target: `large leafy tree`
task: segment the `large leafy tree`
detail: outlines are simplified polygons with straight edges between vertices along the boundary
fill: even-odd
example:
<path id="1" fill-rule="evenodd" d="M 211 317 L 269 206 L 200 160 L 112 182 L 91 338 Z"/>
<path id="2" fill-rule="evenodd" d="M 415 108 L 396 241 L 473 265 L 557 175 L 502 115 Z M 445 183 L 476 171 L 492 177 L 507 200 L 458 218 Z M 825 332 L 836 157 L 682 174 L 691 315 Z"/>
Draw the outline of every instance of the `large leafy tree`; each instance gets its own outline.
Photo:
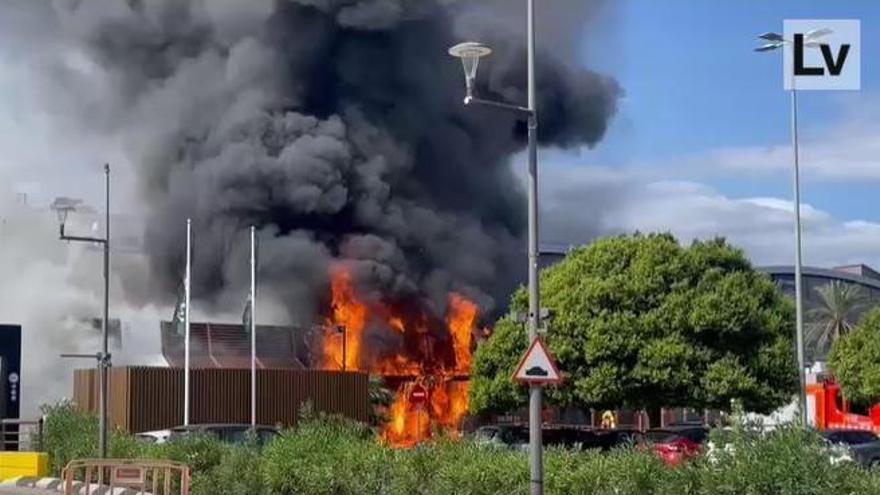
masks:
<path id="1" fill-rule="evenodd" d="M 833 343 L 829 357 L 829 366 L 835 378 L 840 384 L 847 399 L 855 403 L 866 405 L 880 400 L 880 307 L 868 312 L 860 323 L 850 332 L 844 335 Z"/>
<path id="2" fill-rule="evenodd" d="M 590 407 L 630 406 L 656 411 L 662 406 L 730 408 L 731 399 L 739 399 L 747 409 L 765 413 L 789 401 L 796 388 L 797 378 L 790 335 L 794 327 L 792 306 L 766 275 L 754 271 L 742 252 L 719 239 L 683 247 L 670 234 L 636 235 L 601 239 L 568 255 L 563 261 L 541 273 L 542 306 L 553 309 L 554 318 L 546 340 L 566 379 L 562 387 L 547 389 L 550 400 L 559 405 Z M 526 403 L 525 388 L 511 382 L 511 375 L 526 346 L 525 328 L 506 316 L 498 321 L 490 338 L 478 346 L 473 360 L 470 405 L 475 413 L 507 411 Z M 525 311 L 526 293 L 521 289 L 512 296 L 511 311 Z"/>
<path id="3" fill-rule="evenodd" d="M 807 341 L 814 358 L 819 358 L 826 355 L 831 344 L 843 335 L 852 330 L 868 303 L 867 295 L 861 286 L 850 283 L 843 283 L 836 280 L 815 289 L 819 297 L 818 304 L 808 312 Z"/>

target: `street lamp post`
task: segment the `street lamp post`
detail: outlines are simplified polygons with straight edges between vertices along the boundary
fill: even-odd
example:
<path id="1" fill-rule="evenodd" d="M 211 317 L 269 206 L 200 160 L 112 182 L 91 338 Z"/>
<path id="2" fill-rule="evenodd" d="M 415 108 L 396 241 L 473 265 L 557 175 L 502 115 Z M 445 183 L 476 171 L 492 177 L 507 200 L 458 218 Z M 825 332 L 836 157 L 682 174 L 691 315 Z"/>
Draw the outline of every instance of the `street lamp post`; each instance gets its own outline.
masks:
<path id="1" fill-rule="evenodd" d="M 347 362 L 346 364 L 347 356 L 347 330 L 345 325 L 338 325 L 336 328 L 337 333 L 341 335 L 342 343 L 342 361 L 341 370 L 346 372 Z"/>
<path id="2" fill-rule="evenodd" d="M 802 426 L 808 426 L 808 416 L 806 394 L 806 373 L 804 331 L 803 325 L 804 321 L 802 274 L 802 242 L 800 186 L 797 101 L 797 91 L 794 85 L 794 78 L 792 84 L 790 103 L 791 109 L 791 134 L 793 155 L 793 187 L 795 246 L 795 294 L 796 316 L 796 338 L 799 384 L 799 414 Z M 758 36 L 765 44 L 754 49 L 758 52 L 774 51 L 790 45 L 790 40 L 786 40 L 781 34 L 769 32 Z M 805 46 L 814 48 L 819 46 L 817 39 L 833 32 L 829 29 L 819 29 L 805 34 Z"/>
<path id="3" fill-rule="evenodd" d="M 538 234 L 537 129 L 535 71 L 535 15 L 534 0 L 527 0 L 527 83 L 528 101 L 526 107 L 500 102 L 482 99 L 475 96 L 474 82 L 480 58 L 491 54 L 491 49 L 482 43 L 470 42 L 461 43 L 449 49 L 450 54 L 461 59 L 464 69 L 466 81 L 466 95 L 464 105 L 478 104 L 514 112 L 526 117 L 528 126 L 528 289 L 529 310 L 527 316 L 529 342 L 538 339 L 538 332 L 540 311 L 538 269 Z M 542 387 L 532 385 L 530 389 L 529 399 L 530 461 L 530 490 L 532 495 L 543 495 L 542 432 Z"/>
<path id="4" fill-rule="evenodd" d="M 99 455 L 102 459 L 107 457 L 108 388 L 108 370 L 111 365 L 111 357 L 108 347 L 109 325 L 109 278 L 110 238 L 110 168 L 108 163 L 104 165 L 105 178 L 105 234 L 103 238 L 93 237 L 72 236 L 65 233 L 65 224 L 68 214 L 75 209 L 73 205 L 56 202 L 53 206 L 58 216 L 59 224 L 59 238 L 64 241 L 83 242 L 103 245 L 103 268 L 104 284 L 102 334 L 102 350 L 95 354 L 62 354 L 62 357 L 93 358 L 97 359 L 97 367 L 100 391 L 99 398 Z"/>

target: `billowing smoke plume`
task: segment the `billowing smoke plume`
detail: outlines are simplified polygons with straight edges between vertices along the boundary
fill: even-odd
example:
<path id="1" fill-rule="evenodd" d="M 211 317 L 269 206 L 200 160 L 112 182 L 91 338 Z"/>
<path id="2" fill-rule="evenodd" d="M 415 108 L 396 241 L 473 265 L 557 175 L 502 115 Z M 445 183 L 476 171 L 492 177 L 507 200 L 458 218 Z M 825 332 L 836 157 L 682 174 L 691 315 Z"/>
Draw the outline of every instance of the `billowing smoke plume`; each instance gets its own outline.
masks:
<path id="1" fill-rule="evenodd" d="M 525 197 L 509 166 L 510 157 L 525 147 L 525 126 L 509 114 L 462 106 L 463 80 L 460 64 L 446 54 L 447 47 L 459 40 L 455 29 L 469 5 L 447 0 L 310 0 L 246 1 L 112 0 L 83 2 L 70 0 L 54 4 L 59 29 L 80 46 L 81 63 L 97 66 L 106 74 L 104 95 L 89 124 L 109 130 L 125 127 L 126 148 L 140 178 L 148 212 L 145 242 L 156 281 L 155 293 L 169 299 L 180 282 L 184 249 L 184 218 L 192 217 L 195 231 L 194 279 L 196 295 L 219 306 L 240 302 L 247 265 L 246 228 L 253 224 L 260 230 L 262 287 L 295 319 L 308 321 L 325 295 L 329 265 L 340 260 L 350 265 L 361 290 L 388 298 L 417 296 L 440 310 L 450 289 L 467 293 L 485 308 L 516 279 L 510 265 L 523 251 Z M 538 67 L 540 139 L 544 145 L 591 145 L 602 137 L 620 91 L 612 79 L 544 57 Z M 522 30 L 509 31 L 497 25 L 481 35 L 496 51 L 481 68 L 479 89 L 485 97 L 525 103 L 525 63 Z M 576 10 L 581 2 L 561 2 Z"/>

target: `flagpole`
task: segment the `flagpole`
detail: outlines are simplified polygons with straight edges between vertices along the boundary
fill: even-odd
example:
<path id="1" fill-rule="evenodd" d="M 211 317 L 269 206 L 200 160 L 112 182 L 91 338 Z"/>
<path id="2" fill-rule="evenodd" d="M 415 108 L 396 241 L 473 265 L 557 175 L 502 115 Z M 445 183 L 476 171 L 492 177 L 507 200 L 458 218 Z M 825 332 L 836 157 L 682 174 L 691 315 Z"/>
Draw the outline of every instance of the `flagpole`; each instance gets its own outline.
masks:
<path id="1" fill-rule="evenodd" d="M 255 227 L 252 226 L 250 230 L 251 250 L 251 266 L 250 313 L 251 351 L 251 422 L 252 426 L 256 426 L 256 382 L 257 378 L 256 369 L 256 274 Z"/>
<path id="2" fill-rule="evenodd" d="M 190 329 L 190 308 L 191 286 L 191 219 L 187 219 L 186 261 L 185 283 L 184 308 L 185 341 L 184 386 L 184 412 L 183 425 L 189 425 L 190 419 L 190 398 L 191 394 L 190 365 L 190 342 L 191 338 Z"/>

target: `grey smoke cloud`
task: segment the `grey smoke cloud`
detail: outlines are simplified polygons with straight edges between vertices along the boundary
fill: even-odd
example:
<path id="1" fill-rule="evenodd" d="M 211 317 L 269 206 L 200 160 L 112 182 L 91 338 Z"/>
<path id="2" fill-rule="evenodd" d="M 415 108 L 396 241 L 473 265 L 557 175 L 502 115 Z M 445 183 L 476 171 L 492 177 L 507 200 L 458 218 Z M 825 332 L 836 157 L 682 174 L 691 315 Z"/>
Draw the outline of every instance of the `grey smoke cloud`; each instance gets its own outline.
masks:
<path id="1" fill-rule="evenodd" d="M 364 289 L 385 296 L 418 297 L 441 307 L 449 290 L 463 290 L 487 307 L 517 280 L 508 265 L 523 244 L 524 198 L 508 159 L 524 147 L 524 126 L 509 115 L 464 107 L 460 64 L 446 55 L 446 48 L 465 35 L 479 35 L 497 48 L 480 77 L 484 96 L 525 101 L 523 36 L 503 20 L 482 30 L 460 20 L 479 18 L 473 3 L 445 1 L 357 0 L 293 0 L 270 2 L 91 1 L 58 0 L 40 16 L 46 27 L 55 29 L 78 63 L 55 74 L 72 80 L 64 95 L 81 125 L 118 136 L 136 175 L 146 211 L 145 244 L 154 284 L 149 299 L 169 302 L 179 282 L 183 264 L 184 218 L 193 217 L 195 229 L 194 283 L 199 298 L 225 310 L 246 283 L 238 271 L 246 258 L 246 228 L 258 225 L 263 256 L 260 276 L 277 299 L 286 299 L 290 317 L 306 321 L 313 316 L 326 285 L 326 272 L 333 260 L 348 260 Z M 539 65 L 541 140 L 547 146 L 591 146 L 602 138 L 621 91 L 611 78 L 545 56 Z M 590 14 L 593 3 L 563 2 L 575 17 Z M 98 100 L 84 81 L 99 80 L 102 97 Z M 544 41 L 563 40 L 564 26 Z M 547 7 L 547 16 L 555 16 L 563 7 Z"/>

